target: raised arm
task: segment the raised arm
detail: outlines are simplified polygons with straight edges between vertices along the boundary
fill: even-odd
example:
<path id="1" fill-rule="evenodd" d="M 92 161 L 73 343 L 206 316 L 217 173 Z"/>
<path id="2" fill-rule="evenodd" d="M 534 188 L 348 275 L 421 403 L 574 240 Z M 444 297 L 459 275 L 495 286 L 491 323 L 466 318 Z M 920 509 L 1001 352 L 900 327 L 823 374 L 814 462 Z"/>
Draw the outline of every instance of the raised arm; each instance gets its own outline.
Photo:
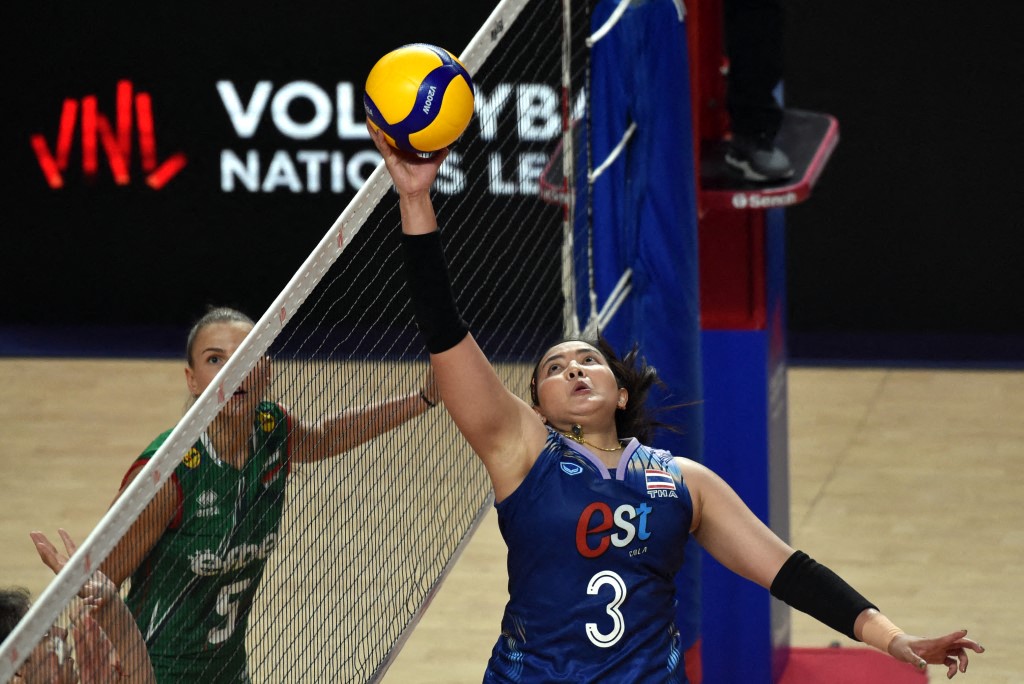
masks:
<path id="1" fill-rule="evenodd" d="M 121 681 L 136 684 L 150 684 L 156 681 L 154 673 L 143 638 L 132 615 L 120 597 L 113 582 L 98 570 L 83 587 L 79 595 L 92 610 L 86 615 L 76 620 L 75 633 L 79 665 L 83 672 L 83 681 Z M 68 555 L 61 554 L 42 532 L 29 533 L 40 557 L 53 572 L 58 573 L 78 547 L 65 530 L 59 531 Z M 115 649 L 115 658 L 110 658 L 109 645 Z"/>
<path id="2" fill-rule="evenodd" d="M 101 571 L 119 587 L 139 565 L 164 533 L 178 510 L 180 502 L 177 484 L 172 476 L 163 486 L 146 508 L 116 545 L 101 567 Z M 145 463 L 137 462 L 125 478 L 118 493 L 118 499 L 138 475 Z"/>
<path id="3" fill-rule="evenodd" d="M 412 418 L 421 415 L 441 401 L 432 371 L 428 371 L 420 388 L 410 394 L 356 408 L 347 409 L 336 415 L 315 422 L 295 421 L 289 438 L 292 458 L 299 462 L 309 462 L 331 457 L 339 454 L 397 427 Z"/>
<path id="4" fill-rule="evenodd" d="M 430 189 L 447 150 L 427 159 L 398 151 L 388 145 L 381 133 L 371 130 L 371 135 L 386 164 L 399 195 L 405 268 L 417 322 L 426 341 L 442 400 L 457 426 L 486 467 L 499 501 L 511 493 L 524 478 L 546 438 L 546 431 L 540 419 L 528 405 L 506 389 L 458 313 L 451 290 L 436 218 L 430 196 Z"/>

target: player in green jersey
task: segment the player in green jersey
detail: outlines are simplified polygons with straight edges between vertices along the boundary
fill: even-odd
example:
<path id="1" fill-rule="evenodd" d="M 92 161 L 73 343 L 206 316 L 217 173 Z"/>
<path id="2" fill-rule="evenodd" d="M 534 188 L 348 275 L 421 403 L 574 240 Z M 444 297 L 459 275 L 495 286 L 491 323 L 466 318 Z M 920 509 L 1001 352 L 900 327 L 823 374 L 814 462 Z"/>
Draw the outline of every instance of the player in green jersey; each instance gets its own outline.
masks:
<path id="1" fill-rule="evenodd" d="M 314 423 L 295 418 L 283 407 L 265 398 L 270 384 L 270 365 L 268 360 L 254 367 L 202 436 L 181 461 L 170 478 L 104 563 L 103 570 L 118 586 L 130 576 L 132 584 L 126 599 L 144 636 L 159 682 L 249 682 L 244 641 L 248 618 L 268 557 L 278 544 L 287 476 L 293 463 L 312 462 L 340 454 L 423 413 L 437 402 L 432 375 L 428 374 L 422 390 L 361 408 L 349 409 Z M 253 328 L 253 321 L 234 309 L 213 309 L 195 324 L 187 342 L 186 382 L 192 397 L 199 397 Z M 156 438 L 131 466 L 120 488 L 122 493 L 170 434 L 169 430 Z"/>

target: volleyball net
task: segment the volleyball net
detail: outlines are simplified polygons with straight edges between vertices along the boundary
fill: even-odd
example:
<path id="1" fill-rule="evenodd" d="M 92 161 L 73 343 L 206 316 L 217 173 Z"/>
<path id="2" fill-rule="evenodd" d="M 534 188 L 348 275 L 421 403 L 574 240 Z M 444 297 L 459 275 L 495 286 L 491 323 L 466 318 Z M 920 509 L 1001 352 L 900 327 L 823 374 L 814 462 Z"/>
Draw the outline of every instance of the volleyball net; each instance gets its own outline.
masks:
<path id="1" fill-rule="evenodd" d="M 266 550 L 267 564 L 248 615 L 246 641 L 252 681 L 377 681 L 382 677 L 492 501 L 487 476 L 443 409 L 421 415 L 341 455 L 314 463 L 291 465 L 279 523 L 263 520 L 274 540 L 248 549 L 211 548 L 211 558 L 226 567 Z M 575 299 L 572 260 L 572 154 L 565 155 L 559 201 L 542 198 L 539 181 L 559 145 L 569 145 L 570 120 L 579 113 L 586 75 L 585 36 L 589 9 L 586 1 L 508 0 L 499 4 L 461 55 L 476 84 L 476 116 L 440 170 L 434 198 L 458 304 L 473 333 L 507 385 L 527 396 L 529 361 L 548 344 L 579 325 L 569 322 Z M 388 176 L 382 165 L 377 168 L 211 384 L 194 403 L 148 463 L 0 647 L 0 681 L 7 682 L 51 625 L 75 622 L 85 609 L 77 594 L 220 413 L 249 373 L 269 356 L 271 381 L 268 399 L 286 406 L 293 419 L 312 422 L 348 409 L 418 391 L 429 365 L 412 316 L 399 255 L 400 216 Z M 200 605 L 197 610 L 223 613 L 232 606 Z M 265 249 L 257 236 L 243 249 Z M 201 681 L 218 681 L 218 672 L 207 672 Z"/>

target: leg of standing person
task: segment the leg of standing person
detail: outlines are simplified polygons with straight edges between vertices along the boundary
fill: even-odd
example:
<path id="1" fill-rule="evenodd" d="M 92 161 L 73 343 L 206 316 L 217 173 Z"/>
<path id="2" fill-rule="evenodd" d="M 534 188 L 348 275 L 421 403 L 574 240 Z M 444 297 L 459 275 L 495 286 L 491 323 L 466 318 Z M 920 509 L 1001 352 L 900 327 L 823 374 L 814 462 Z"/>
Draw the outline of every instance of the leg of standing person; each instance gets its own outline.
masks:
<path id="1" fill-rule="evenodd" d="M 786 179 L 794 174 L 789 158 L 774 144 L 784 113 L 773 92 L 783 77 L 783 11 L 781 0 L 723 0 L 725 45 L 730 64 L 727 85 L 727 102 L 733 135 L 727 155 L 727 162 L 742 173 L 747 180 L 770 182 Z"/>

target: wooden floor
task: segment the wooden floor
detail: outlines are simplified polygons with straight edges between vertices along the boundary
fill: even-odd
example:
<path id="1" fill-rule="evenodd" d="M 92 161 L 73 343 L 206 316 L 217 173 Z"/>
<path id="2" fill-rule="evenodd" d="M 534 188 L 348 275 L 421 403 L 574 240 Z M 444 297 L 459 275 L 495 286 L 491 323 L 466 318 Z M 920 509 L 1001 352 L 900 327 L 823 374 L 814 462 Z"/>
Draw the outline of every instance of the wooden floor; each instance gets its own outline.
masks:
<path id="1" fill-rule="evenodd" d="M 789 370 L 791 542 L 839 572 L 909 632 L 934 635 L 966 626 L 989 652 L 974 659 L 964 682 L 1020 684 L 1024 679 L 1024 590 L 1019 588 L 1024 539 L 1024 372 L 798 368 Z M 106 510 L 126 466 L 149 440 L 180 417 L 185 396 L 180 362 L 0 359 L 0 426 L 7 444 L 0 453 L 0 583 L 24 585 L 37 595 L 52 576 L 36 557 L 27 533 L 37 528 L 52 533 L 61 525 L 82 540 Z M 384 680 L 390 684 L 478 683 L 496 633 L 505 596 L 504 550 L 491 511 Z M 822 646 L 847 640 L 801 615 L 793 616 L 793 645 Z"/>

